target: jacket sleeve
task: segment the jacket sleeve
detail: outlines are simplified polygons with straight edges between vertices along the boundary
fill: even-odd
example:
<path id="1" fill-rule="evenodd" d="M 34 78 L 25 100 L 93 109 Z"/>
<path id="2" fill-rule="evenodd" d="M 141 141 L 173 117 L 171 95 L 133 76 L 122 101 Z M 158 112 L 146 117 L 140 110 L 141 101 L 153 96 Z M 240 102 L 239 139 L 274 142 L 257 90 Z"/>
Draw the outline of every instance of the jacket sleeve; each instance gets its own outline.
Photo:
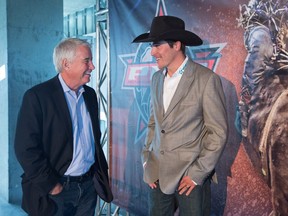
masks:
<path id="1" fill-rule="evenodd" d="M 194 161 L 192 165 L 188 171 L 188 175 L 192 177 L 192 178 L 196 183 L 201 185 L 204 181 L 211 173 L 214 169 L 224 149 L 226 143 L 227 135 L 227 117 L 225 105 L 225 98 L 220 78 L 217 74 L 212 74 L 208 80 L 203 93 L 203 118 L 205 130 L 205 134 L 202 140 L 202 149 L 196 161 Z"/>
<path id="2" fill-rule="evenodd" d="M 24 95 L 21 107 L 18 116 L 15 138 L 14 144 L 16 156 L 18 160 L 24 171 L 24 178 L 27 180 L 32 181 L 34 186 L 36 186 L 40 194 L 46 195 L 55 185 L 58 181 L 58 177 L 53 171 L 50 166 L 47 158 L 44 152 L 43 147 L 42 139 L 43 133 L 43 114 L 41 104 L 37 95 L 33 90 L 28 90 Z"/>

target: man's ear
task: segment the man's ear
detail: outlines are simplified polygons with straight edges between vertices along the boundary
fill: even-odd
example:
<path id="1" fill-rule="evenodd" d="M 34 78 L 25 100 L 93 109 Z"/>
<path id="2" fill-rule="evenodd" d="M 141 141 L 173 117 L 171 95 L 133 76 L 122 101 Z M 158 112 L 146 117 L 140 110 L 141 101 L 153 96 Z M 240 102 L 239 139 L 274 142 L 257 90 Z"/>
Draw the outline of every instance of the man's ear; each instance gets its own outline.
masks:
<path id="1" fill-rule="evenodd" d="M 70 66 L 70 62 L 66 59 L 68 58 L 64 58 L 62 61 L 62 68 L 65 70 L 69 70 Z"/>
<path id="2" fill-rule="evenodd" d="M 180 41 L 177 41 L 172 45 L 178 50 L 182 49 L 181 48 L 181 42 Z"/>

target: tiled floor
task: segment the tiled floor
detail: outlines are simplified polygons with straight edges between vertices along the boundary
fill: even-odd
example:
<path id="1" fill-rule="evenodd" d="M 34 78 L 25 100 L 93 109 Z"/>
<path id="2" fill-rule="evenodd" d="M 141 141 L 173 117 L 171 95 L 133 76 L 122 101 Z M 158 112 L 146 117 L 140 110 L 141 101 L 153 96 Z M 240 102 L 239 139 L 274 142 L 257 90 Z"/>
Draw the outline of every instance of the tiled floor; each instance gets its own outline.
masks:
<path id="1" fill-rule="evenodd" d="M 13 205 L 8 203 L 2 198 L 0 198 L 0 216 L 27 216 L 27 214 L 22 210 L 20 206 L 16 205 Z"/>

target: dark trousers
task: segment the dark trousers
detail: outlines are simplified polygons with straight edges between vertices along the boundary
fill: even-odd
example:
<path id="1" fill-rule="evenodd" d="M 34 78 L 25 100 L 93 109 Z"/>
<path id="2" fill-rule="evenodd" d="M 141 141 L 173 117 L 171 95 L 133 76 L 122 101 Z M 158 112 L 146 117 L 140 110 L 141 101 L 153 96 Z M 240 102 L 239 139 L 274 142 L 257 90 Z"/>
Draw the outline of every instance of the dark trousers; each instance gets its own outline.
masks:
<path id="1" fill-rule="evenodd" d="M 50 197 L 57 205 L 57 211 L 55 216 L 94 216 L 96 207 L 97 195 L 92 178 L 92 177 L 83 182 L 63 182 L 63 190 L 60 194 L 54 195 L 50 195 Z"/>
<path id="2" fill-rule="evenodd" d="M 210 180 L 208 180 L 201 186 L 197 185 L 187 197 L 185 194 L 180 195 L 177 190 L 174 194 L 164 194 L 161 190 L 158 183 L 156 189 L 150 189 L 149 200 L 149 216 L 174 216 L 174 213 L 178 206 L 180 216 L 210 216 L 211 202 L 211 195 Z"/>

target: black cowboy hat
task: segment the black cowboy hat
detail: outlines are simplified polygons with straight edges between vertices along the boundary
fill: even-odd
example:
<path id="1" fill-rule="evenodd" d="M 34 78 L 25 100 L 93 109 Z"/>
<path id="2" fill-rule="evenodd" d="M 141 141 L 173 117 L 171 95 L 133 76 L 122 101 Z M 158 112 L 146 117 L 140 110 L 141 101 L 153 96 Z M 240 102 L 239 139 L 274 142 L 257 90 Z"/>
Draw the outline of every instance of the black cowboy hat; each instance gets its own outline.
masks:
<path id="1" fill-rule="evenodd" d="M 149 33 L 145 33 L 140 35 L 133 40 L 133 43 L 142 42 L 157 42 L 163 40 L 181 41 L 181 42 L 187 46 L 197 46 L 202 44 L 203 42 L 201 38 L 195 34 L 189 31 L 185 30 L 185 24 L 183 20 L 179 18 L 172 16 L 156 16 L 158 17 L 154 17 L 153 22 L 152 20 L 151 28 Z"/>

